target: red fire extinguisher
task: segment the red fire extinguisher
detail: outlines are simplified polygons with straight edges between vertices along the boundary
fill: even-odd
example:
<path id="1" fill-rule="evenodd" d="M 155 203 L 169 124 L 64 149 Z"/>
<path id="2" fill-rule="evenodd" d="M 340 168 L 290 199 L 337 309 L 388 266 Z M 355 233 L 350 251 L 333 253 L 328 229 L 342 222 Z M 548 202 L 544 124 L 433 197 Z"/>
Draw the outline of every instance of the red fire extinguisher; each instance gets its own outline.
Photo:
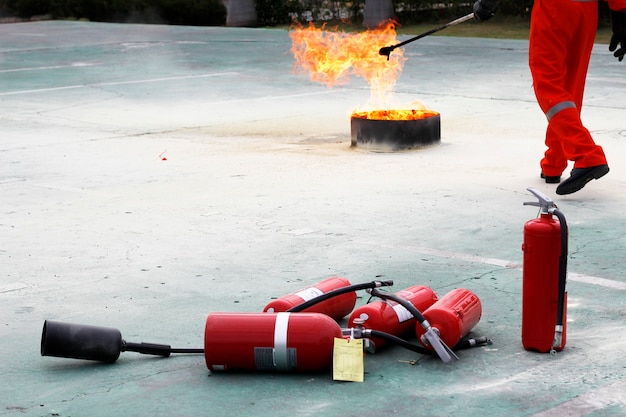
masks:
<path id="1" fill-rule="evenodd" d="M 400 304 L 392 300 L 378 300 L 362 306 L 354 310 L 349 318 L 349 327 L 355 327 L 355 320 L 361 321 L 364 327 L 371 329 L 380 331 L 397 336 L 402 336 L 413 331 L 415 327 L 416 319 L 407 309 Z M 437 301 L 437 295 L 428 287 L 416 285 L 403 290 L 396 293 L 396 296 L 406 300 L 415 306 L 418 310 L 423 311 Z M 372 337 L 371 341 L 377 349 L 385 346 L 388 342 L 384 339 Z"/>
<path id="2" fill-rule="evenodd" d="M 539 217 L 525 222 L 523 243 L 522 326 L 522 344 L 525 349 L 544 353 L 560 351 L 566 346 L 566 329 L 567 297 L 566 286 L 568 242 L 568 232 L 565 217 L 552 200 L 535 189 L 527 188 L 537 198 L 539 202 L 527 202 L 523 204 L 540 207 Z"/>
<path id="3" fill-rule="evenodd" d="M 342 337 L 342 330 L 334 320 L 325 314 L 315 313 L 210 313 L 206 321 L 204 343 L 204 352 L 206 365 L 212 371 L 230 371 L 234 370 L 255 371 L 306 372 L 317 372 L 329 369 L 332 363 L 332 353 L 335 337 Z"/>
<path id="4" fill-rule="evenodd" d="M 465 337 L 480 320 L 482 313 L 482 306 L 478 297 L 472 292 L 466 289 L 456 289 L 449 292 L 430 307 L 424 311 L 423 315 L 447 346 L 453 347 Z M 419 341 L 427 347 L 432 349 L 432 346 L 422 336 L 426 333 L 424 327 L 418 324 L 416 327 L 416 333 Z"/>
<path id="5" fill-rule="evenodd" d="M 318 283 L 298 291 L 273 300 L 266 305 L 263 311 L 272 313 L 285 312 L 296 306 L 337 289 L 350 286 L 350 281 L 345 278 L 339 277 L 330 277 Z M 303 310 L 305 312 L 315 312 L 325 314 L 336 320 L 340 320 L 347 315 L 353 310 L 356 303 L 357 296 L 355 291 L 351 291 L 325 300 Z"/>

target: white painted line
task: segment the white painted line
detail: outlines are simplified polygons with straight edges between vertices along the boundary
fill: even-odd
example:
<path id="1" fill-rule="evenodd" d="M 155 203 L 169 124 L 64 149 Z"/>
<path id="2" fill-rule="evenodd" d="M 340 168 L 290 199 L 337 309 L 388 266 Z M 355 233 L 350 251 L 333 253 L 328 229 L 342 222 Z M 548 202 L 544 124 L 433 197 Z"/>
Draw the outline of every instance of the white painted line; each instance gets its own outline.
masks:
<path id="1" fill-rule="evenodd" d="M 410 245 L 387 244 L 380 242 L 361 242 L 365 244 L 391 248 L 401 249 L 422 254 L 431 255 L 444 258 L 460 260 L 470 262 L 497 266 L 510 269 L 522 269 L 522 264 L 506 260 L 485 257 L 449 251 Z M 568 272 L 568 280 L 582 283 L 626 291 L 626 283 L 618 281 L 570 272 Z"/>
<path id="2" fill-rule="evenodd" d="M 168 77 L 151 79 L 110 82 L 95 83 L 64 86 L 45 88 L 40 89 L 22 90 L 6 92 L 1 92 L 0 96 L 18 95 L 23 94 L 43 93 L 47 92 L 82 88 L 97 87 L 135 84 L 171 81 L 215 77 L 236 75 L 239 73 L 233 72 L 224 72 L 222 73 L 217 73 L 193 75 L 184 76 Z"/>
<path id="3" fill-rule="evenodd" d="M 548 410 L 533 415 L 532 417 L 582 417 L 594 412 L 610 406 L 621 405 L 626 405 L 626 381 L 619 381 L 610 385 L 592 391 L 579 396 L 572 400 L 568 401 Z"/>
<path id="4" fill-rule="evenodd" d="M 92 66 L 97 65 L 92 63 L 72 63 L 74 64 L 66 65 L 47 66 L 33 67 L 18 68 L 1 70 L 0 69 L 0 73 L 25 72 L 26 71 L 36 71 L 56 69 L 71 68 L 76 68 Z"/>
<path id="5" fill-rule="evenodd" d="M 606 287 L 621 290 L 626 290 L 626 283 L 618 281 L 611 280 L 603 278 L 590 276 L 581 274 L 568 272 L 568 280 L 594 285 Z"/>

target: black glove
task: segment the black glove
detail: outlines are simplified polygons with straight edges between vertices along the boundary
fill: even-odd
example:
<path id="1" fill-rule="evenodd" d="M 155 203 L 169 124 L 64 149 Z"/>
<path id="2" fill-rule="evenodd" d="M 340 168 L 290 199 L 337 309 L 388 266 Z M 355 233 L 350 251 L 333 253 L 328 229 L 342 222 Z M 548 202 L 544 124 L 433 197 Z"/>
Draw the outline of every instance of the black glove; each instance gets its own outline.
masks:
<path id="1" fill-rule="evenodd" d="M 611 11 L 611 19 L 613 35 L 612 35 L 609 46 L 609 51 L 614 52 L 614 56 L 617 57 L 620 62 L 622 61 L 626 52 L 626 10 L 624 11 Z M 621 47 L 615 51 L 618 45 Z"/>
<path id="2" fill-rule="evenodd" d="M 497 4 L 497 0 L 477 0 L 473 6 L 473 10 L 475 19 L 479 21 L 485 21 L 489 19 L 494 16 Z"/>

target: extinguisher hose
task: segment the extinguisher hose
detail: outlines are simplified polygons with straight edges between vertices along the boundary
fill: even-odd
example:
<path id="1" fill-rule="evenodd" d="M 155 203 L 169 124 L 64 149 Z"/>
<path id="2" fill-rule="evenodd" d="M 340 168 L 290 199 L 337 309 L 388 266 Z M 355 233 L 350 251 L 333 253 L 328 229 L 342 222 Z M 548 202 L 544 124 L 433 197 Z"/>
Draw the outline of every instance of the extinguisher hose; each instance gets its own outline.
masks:
<path id="1" fill-rule="evenodd" d="M 395 335 L 380 331 L 367 329 L 366 331 L 367 337 L 375 337 L 386 340 L 397 345 L 405 348 L 414 352 L 426 355 L 436 355 L 436 352 L 419 345 L 410 342 Z M 468 349 L 492 344 L 492 340 L 484 336 L 472 338 L 465 338 L 455 345 L 453 349 L 455 351 Z"/>
<path id="2" fill-rule="evenodd" d="M 204 348 L 172 348 L 168 345 L 161 344 L 147 343 L 142 342 L 140 343 L 127 342 L 123 340 L 122 342 L 121 351 L 126 351 L 159 356 L 168 357 L 173 353 L 184 354 L 204 354 Z"/>
<path id="3" fill-rule="evenodd" d="M 561 252 L 559 260 L 559 271 L 558 292 L 556 322 L 556 326 L 558 338 L 559 339 L 563 329 L 564 309 L 567 273 L 568 240 L 568 231 L 566 219 L 564 215 L 560 210 L 554 208 L 549 211 L 559 219 L 561 239 Z M 561 346 L 560 340 L 555 340 L 555 347 Z"/>
<path id="4" fill-rule="evenodd" d="M 403 347 L 414 352 L 423 354 L 432 355 L 435 353 L 428 349 L 405 340 L 392 334 L 376 330 L 368 330 L 370 337 L 377 337 L 381 339 L 384 339 L 399 346 Z"/>
<path id="5" fill-rule="evenodd" d="M 286 310 L 286 312 L 301 312 L 306 309 L 321 302 L 329 299 L 349 292 L 367 289 L 372 289 L 385 286 L 393 286 L 393 280 L 387 280 L 385 281 L 373 281 L 359 284 L 355 284 L 339 288 L 320 295 L 303 303 Z"/>
<path id="6" fill-rule="evenodd" d="M 401 305 L 405 308 L 422 324 L 426 319 L 418 309 L 410 302 L 394 294 L 387 293 L 383 293 L 374 288 L 368 292 L 373 296 L 375 296 L 384 299 L 389 299 L 396 302 Z"/>

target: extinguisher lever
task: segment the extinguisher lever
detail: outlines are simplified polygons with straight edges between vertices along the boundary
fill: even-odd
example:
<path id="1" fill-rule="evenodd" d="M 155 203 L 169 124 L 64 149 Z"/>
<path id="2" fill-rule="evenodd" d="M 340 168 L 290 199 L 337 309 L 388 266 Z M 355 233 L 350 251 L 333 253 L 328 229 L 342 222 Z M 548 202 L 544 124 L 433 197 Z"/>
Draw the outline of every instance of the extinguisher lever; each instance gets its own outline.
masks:
<path id="1" fill-rule="evenodd" d="M 528 202 L 524 202 L 523 205 L 528 205 L 533 206 L 540 207 L 542 212 L 549 213 L 551 209 L 553 210 L 557 208 L 557 207 L 553 200 L 536 189 L 531 187 L 526 189 L 533 194 L 539 201 Z"/>
<path id="2" fill-rule="evenodd" d="M 430 325 L 427 321 L 423 321 L 422 326 L 427 331 L 424 333 L 424 337 L 432 347 L 435 351 L 439 357 L 444 363 L 448 363 L 459 359 L 452 349 L 447 346 L 440 338 L 439 334 Z"/>

